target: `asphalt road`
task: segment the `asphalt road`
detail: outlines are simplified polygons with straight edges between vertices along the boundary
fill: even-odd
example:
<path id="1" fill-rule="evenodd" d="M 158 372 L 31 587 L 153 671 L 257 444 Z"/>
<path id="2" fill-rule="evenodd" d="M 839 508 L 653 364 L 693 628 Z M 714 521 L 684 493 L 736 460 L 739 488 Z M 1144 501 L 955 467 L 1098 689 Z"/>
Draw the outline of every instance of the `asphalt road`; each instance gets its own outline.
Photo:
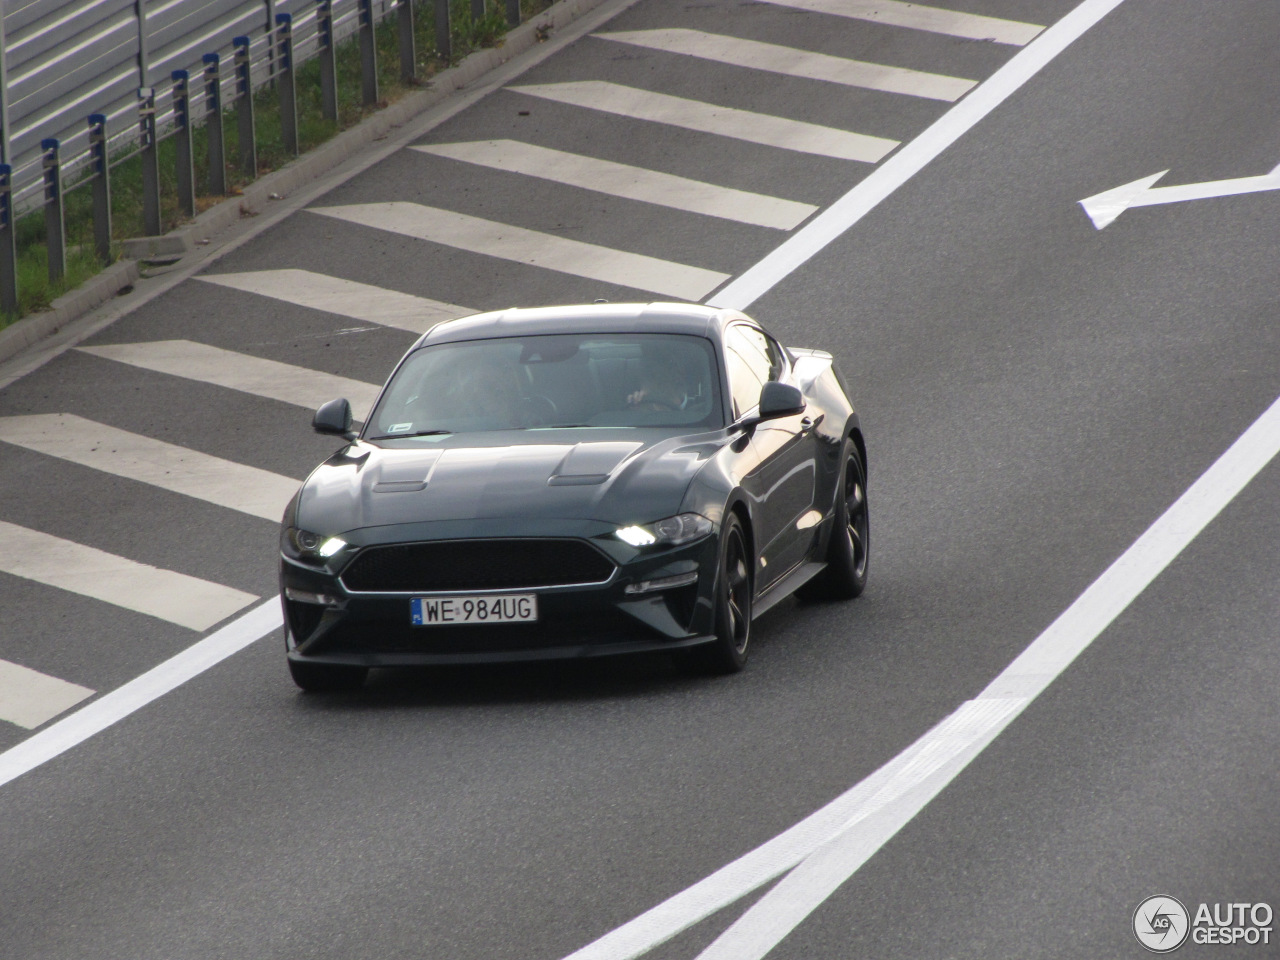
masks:
<path id="1" fill-rule="evenodd" d="M 563 958 L 769 840 L 889 762 L 998 675 L 1280 396 L 1279 190 L 1132 209 L 1098 232 L 1076 201 L 1168 168 L 1169 185 L 1263 175 L 1280 161 L 1280 105 L 1273 80 L 1280 14 L 1262 0 L 1126 0 L 954 145 L 749 309 L 786 343 L 832 350 L 847 377 L 869 439 L 872 585 L 856 604 L 784 604 L 757 622 L 751 665 L 732 679 L 688 680 L 660 657 L 600 663 L 377 673 L 356 696 L 301 696 L 289 682 L 276 633 L 0 790 L 0 958 Z M 1273 462 L 971 765 L 769 954 L 769 958 L 1142 958 L 1130 921 L 1144 897 L 1168 893 L 1187 903 L 1280 902 L 1280 714 L 1275 710 L 1280 470 Z M 0 439 L 0 520 L 267 599 L 273 591 L 276 528 L 269 520 Z M 789 234 L 403 149 L 309 204 L 313 208 L 405 201 L 737 277 Z M 63 413 L 298 480 L 333 447 L 310 433 L 304 407 L 71 349 L 0 391 L 0 418 Z M 424 133 L 421 145 L 511 139 L 827 208 L 875 167 L 624 117 L 503 88 Z M 624 282 L 592 280 L 299 210 L 210 264 L 204 276 L 298 269 L 471 308 L 656 296 Z M 909 143 L 952 104 L 792 77 L 588 35 L 530 68 L 515 86 L 597 80 Z M 191 278 L 85 340 L 83 347 L 183 340 L 373 384 L 381 381 L 413 333 Z M 0 571 L 0 658 L 106 693 L 208 633 Z M 638 1 L 602 30 L 698 30 L 982 81 L 1019 49 L 758 3 Z M 663 960 L 694 959 L 755 900 L 753 893 L 644 955 Z M 1049 26 L 1071 11 L 1071 2 L 964 0 L 965 11 Z M 1177 956 L 1280 957 L 1280 947 L 1185 944 Z M 0 722 L 0 749 L 39 733 Z"/>

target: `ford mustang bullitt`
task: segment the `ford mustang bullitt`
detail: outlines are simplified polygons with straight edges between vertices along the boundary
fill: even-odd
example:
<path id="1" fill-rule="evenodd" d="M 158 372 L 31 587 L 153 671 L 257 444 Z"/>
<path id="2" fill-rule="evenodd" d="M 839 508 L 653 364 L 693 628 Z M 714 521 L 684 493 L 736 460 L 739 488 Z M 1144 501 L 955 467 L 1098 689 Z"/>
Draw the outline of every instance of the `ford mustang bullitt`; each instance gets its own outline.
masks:
<path id="1" fill-rule="evenodd" d="M 807 598 L 848 599 L 861 595 L 867 582 L 869 535 L 866 450 L 860 423 L 830 353 L 785 346 L 741 312 L 687 304 L 600 304 L 491 312 L 441 323 L 422 336 L 399 362 L 357 432 L 348 400 L 334 399 L 317 410 L 312 427 L 346 442 L 308 477 L 287 507 L 281 533 L 280 577 L 288 667 L 304 691 L 359 687 L 371 667 L 566 658 L 668 650 L 699 673 L 730 673 L 742 669 L 749 653 L 752 619 L 794 592 Z"/>

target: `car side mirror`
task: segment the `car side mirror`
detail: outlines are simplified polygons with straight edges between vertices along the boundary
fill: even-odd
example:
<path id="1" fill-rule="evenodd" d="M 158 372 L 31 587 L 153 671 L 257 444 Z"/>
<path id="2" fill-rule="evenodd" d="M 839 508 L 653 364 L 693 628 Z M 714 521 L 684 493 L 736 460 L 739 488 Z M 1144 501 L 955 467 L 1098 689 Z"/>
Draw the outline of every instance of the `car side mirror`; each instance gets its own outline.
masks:
<path id="1" fill-rule="evenodd" d="M 777 381 L 769 381 L 763 385 L 759 402 L 758 418 L 762 421 L 795 415 L 804 412 L 806 405 L 802 393 L 797 387 Z"/>
<path id="2" fill-rule="evenodd" d="M 340 436 L 348 440 L 354 440 L 357 436 L 352 430 L 353 417 L 349 401 L 343 397 L 325 403 L 315 413 L 312 423 L 313 429 L 319 434 Z"/>

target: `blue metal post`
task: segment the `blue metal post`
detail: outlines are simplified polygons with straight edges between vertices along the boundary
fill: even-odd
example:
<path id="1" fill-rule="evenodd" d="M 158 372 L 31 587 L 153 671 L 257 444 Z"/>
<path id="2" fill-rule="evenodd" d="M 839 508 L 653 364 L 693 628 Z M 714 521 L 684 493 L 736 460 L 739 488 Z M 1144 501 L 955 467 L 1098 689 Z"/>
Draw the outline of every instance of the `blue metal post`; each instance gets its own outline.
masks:
<path id="1" fill-rule="evenodd" d="M 195 217 L 195 185 L 189 75 L 186 70 L 174 70 L 171 75 L 173 83 L 175 162 L 177 194 L 179 209 L 188 218 Z"/>
<path id="2" fill-rule="evenodd" d="M 109 264 L 112 259 L 112 231 L 110 197 L 110 169 L 107 145 L 106 116 L 102 114 L 93 114 L 88 118 L 91 161 L 89 167 L 92 179 L 92 199 L 95 252 L 102 264 Z"/>
<path id="3" fill-rule="evenodd" d="M 41 140 L 44 192 L 44 202 L 48 275 L 51 283 L 60 279 L 66 274 L 66 254 L 61 167 L 59 153 L 60 141 L 54 137 Z"/>
<path id="4" fill-rule="evenodd" d="M 144 230 L 148 236 L 159 236 L 162 231 L 155 111 L 154 88 L 142 88 L 139 92 L 139 132 Z"/>
<path id="5" fill-rule="evenodd" d="M 0 309 L 11 316 L 17 316 L 19 309 L 16 262 L 16 242 L 12 211 L 12 167 L 7 163 L 0 163 Z"/>
<path id="6" fill-rule="evenodd" d="M 256 135 L 251 74 L 250 40 L 247 36 L 234 37 L 233 43 L 235 47 L 234 64 L 236 79 L 236 105 L 240 166 L 242 174 L 252 180 L 257 174 Z"/>
<path id="7" fill-rule="evenodd" d="M 276 68 L 281 120 L 282 136 L 285 150 L 295 156 L 299 154 L 296 102 L 296 92 L 294 74 L 291 15 L 286 13 L 277 13 L 276 17 L 277 27 Z"/>
<path id="8" fill-rule="evenodd" d="M 209 189 L 212 195 L 226 195 L 226 169 L 221 88 L 220 55 L 216 52 L 203 55 L 206 110 L 205 122 L 208 145 Z"/>
<path id="9" fill-rule="evenodd" d="M 435 28 L 436 51 L 441 58 L 448 61 L 451 57 L 450 0 L 434 0 Z"/>
<path id="10" fill-rule="evenodd" d="M 402 83 L 411 84 L 416 77 L 416 56 L 414 30 L 413 0 L 396 0 L 397 23 L 399 46 L 400 78 Z"/>
<path id="11" fill-rule="evenodd" d="M 318 0 L 317 15 L 317 34 L 322 113 L 325 118 L 336 122 L 338 118 L 338 107 L 336 73 L 336 59 L 333 28 L 332 0 Z"/>
<path id="12" fill-rule="evenodd" d="M 362 104 L 367 107 L 376 104 L 379 98 L 372 0 L 358 0 L 359 41 L 362 87 Z"/>

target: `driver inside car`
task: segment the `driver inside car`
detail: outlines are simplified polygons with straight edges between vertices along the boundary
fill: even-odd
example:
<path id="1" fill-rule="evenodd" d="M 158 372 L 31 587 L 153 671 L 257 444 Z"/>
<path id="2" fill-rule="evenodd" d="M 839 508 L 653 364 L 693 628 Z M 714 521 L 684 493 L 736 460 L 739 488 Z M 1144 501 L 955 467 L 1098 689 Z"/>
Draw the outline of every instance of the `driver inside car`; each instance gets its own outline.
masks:
<path id="1" fill-rule="evenodd" d="M 690 405 L 698 393 L 696 385 L 691 385 L 675 362 L 649 361 L 639 389 L 628 395 L 627 400 L 629 408 L 641 410 L 684 410 Z"/>

